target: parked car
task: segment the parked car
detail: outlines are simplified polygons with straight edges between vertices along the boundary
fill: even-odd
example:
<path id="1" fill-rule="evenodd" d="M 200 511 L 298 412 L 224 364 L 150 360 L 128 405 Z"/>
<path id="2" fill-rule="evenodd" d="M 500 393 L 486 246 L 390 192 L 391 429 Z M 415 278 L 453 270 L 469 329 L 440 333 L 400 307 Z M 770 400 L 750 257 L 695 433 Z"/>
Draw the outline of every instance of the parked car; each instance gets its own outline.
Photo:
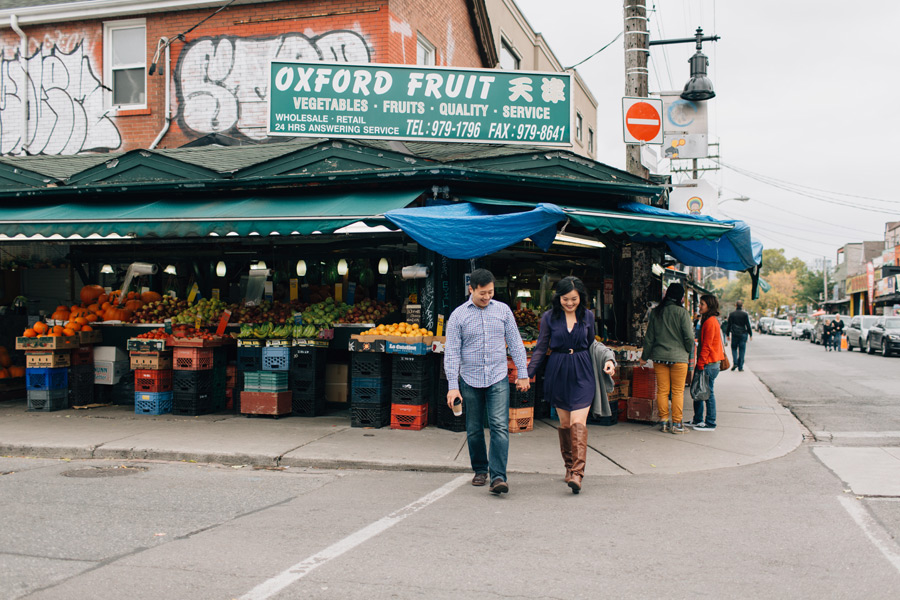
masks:
<path id="1" fill-rule="evenodd" d="M 762 333 L 770 333 L 770 325 L 776 320 L 771 317 L 763 317 L 759 319 L 759 331 Z"/>
<path id="2" fill-rule="evenodd" d="M 880 317 L 876 322 L 868 331 L 866 346 L 869 354 L 874 354 L 876 350 L 879 350 L 883 356 L 890 356 L 892 352 L 900 350 L 900 317 Z"/>
<path id="3" fill-rule="evenodd" d="M 798 322 L 793 326 L 791 334 L 792 339 L 808 339 L 812 333 L 814 327 L 811 323 L 805 322 Z"/>
<path id="4" fill-rule="evenodd" d="M 849 325 L 846 329 L 846 333 L 848 342 L 848 351 L 852 351 L 855 347 L 863 351 L 867 348 L 867 343 L 868 333 L 870 329 L 877 321 L 879 317 L 875 316 L 870 316 L 858 315 L 851 318 Z"/>
<path id="5" fill-rule="evenodd" d="M 792 326 L 789 320 L 783 319 L 775 319 L 770 326 L 770 333 L 774 335 L 790 335 L 792 330 Z"/>

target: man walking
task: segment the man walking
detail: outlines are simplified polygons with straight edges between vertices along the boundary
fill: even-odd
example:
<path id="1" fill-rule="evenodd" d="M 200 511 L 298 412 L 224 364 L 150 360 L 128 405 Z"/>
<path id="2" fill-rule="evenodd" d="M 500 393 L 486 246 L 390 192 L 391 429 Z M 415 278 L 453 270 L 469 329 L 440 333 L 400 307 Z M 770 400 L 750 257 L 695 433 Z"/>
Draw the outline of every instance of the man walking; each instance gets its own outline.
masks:
<path id="1" fill-rule="evenodd" d="M 729 314 L 726 324 L 725 330 L 726 342 L 731 338 L 732 358 L 732 372 L 736 369 L 742 373 L 743 369 L 748 337 L 752 340 L 752 330 L 748 313 L 743 310 L 743 304 L 742 300 L 736 300 L 736 309 Z"/>
<path id="2" fill-rule="evenodd" d="M 470 276 L 469 299 L 453 311 L 447 323 L 444 363 L 448 384 L 447 404 L 452 408 L 457 399 L 465 403 L 468 450 L 472 468 L 476 472 L 471 485 L 484 486 L 490 476 L 490 493 L 501 494 L 509 491 L 506 471 L 509 441 L 509 391 L 507 357 L 507 347 L 517 369 L 516 387 L 520 391 L 527 391 L 530 386 L 527 374 L 526 353 L 512 312 L 507 305 L 492 299 L 494 294 L 494 275 L 486 269 L 476 269 Z M 490 432 L 490 449 L 486 449 L 484 435 L 484 418 L 486 407 Z"/>

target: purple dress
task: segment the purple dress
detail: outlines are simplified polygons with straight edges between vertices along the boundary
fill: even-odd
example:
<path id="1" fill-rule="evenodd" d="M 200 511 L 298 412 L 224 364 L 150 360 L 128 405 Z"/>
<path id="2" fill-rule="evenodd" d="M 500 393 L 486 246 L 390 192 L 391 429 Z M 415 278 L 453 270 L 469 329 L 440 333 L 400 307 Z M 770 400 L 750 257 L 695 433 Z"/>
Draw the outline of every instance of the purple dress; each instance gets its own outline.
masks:
<path id="1" fill-rule="evenodd" d="M 552 319 L 552 309 L 542 314 L 538 339 L 528 367 L 529 378 L 533 375 L 546 360 L 546 368 L 544 376 L 544 398 L 560 409 L 570 411 L 586 408 L 593 403 L 595 392 L 595 381 L 589 349 L 594 340 L 594 314 L 590 311 L 586 311 L 583 321 L 575 323 L 571 332 L 568 331 L 564 313 L 557 319 Z M 548 348 L 552 350 L 551 355 L 547 355 Z"/>

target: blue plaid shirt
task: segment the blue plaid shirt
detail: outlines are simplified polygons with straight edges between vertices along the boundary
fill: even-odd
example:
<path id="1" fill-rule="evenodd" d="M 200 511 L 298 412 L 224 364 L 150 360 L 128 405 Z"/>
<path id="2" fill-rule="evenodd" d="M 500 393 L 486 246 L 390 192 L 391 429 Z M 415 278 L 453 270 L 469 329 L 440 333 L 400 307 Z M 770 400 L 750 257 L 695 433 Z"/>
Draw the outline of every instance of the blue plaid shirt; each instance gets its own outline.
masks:
<path id="1" fill-rule="evenodd" d="M 448 320 L 444 353 L 444 366 L 450 391 L 459 388 L 458 380 L 460 376 L 469 385 L 476 388 L 486 388 L 507 378 L 508 374 L 507 359 L 507 348 L 517 368 L 519 378 L 527 378 L 526 352 L 512 312 L 506 304 L 493 300 L 483 309 L 476 306 L 470 299 L 455 309 Z"/>

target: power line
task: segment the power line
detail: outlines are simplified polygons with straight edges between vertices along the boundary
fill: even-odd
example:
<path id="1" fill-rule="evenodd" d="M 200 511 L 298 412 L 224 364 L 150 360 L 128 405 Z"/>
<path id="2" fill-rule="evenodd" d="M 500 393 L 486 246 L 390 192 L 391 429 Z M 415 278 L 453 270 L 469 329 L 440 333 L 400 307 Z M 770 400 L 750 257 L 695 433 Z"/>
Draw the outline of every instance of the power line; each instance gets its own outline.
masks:
<path id="1" fill-rule="evenodd" d="M 615 38 L 595 52 L 590 55 L 584 59 L 578 62 L 571 66 L 564 69 L 564 70 L 568 70 L 573 69 L 580 65 L 589 60 L 607 48 L 620 38 L 624 33 L 624 31 L 620 31 Z"/>

